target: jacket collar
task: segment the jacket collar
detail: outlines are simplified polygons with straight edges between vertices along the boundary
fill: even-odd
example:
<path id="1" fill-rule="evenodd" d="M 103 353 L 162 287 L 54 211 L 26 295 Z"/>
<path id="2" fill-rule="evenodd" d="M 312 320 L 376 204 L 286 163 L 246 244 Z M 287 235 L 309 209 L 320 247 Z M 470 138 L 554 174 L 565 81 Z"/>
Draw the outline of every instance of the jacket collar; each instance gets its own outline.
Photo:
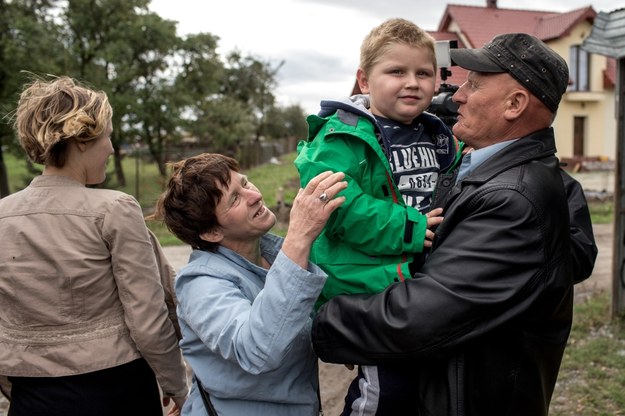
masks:
<path id="1" fill-rule="evenodd" d="M 467 178 L 462 180 L 466 183 L 485 182 L 500 174 L 505 171 L 533 160 L 541 159 L 556 154 L 556 149 L 553 128 L 549 128 L 540 130 L 522 138 L 511 144 L 490 158 L 472 172 Z"/>
<path id="2" fill-rule="evenodd" d="M 470 184 L 483 184 L 505 171 L 533 160 L 554 156 L 556 151 L 554 134 L 552 128 L 547 128 L 533 133 L 517 140 L 488 159 L 455 185 L 455 179 L 458 173 L 458 164 L 448 173 L 440 176 L 432 202 L 432 207 L 446 207 L 462 190 L 463 186 Z"/>
<path id="3" fill-rule="evenodd" d="M 69 186 L 76 187 L 85 187 L 85 185 L 75 179 L 67 176 L 51 175 L 40 175 L 33 178 L 29 186 L 38 187 L 50 187 L 54 186 L 65 187 Z"/>

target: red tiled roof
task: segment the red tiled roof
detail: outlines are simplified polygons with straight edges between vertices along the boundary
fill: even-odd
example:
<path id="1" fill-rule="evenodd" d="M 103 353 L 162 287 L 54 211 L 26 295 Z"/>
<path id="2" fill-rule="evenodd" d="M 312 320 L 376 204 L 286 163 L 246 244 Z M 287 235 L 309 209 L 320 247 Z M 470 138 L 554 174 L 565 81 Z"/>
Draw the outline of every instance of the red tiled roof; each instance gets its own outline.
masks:
<path id="1" fill-rule="evenodd" d="M 596 13 L 591 6 L 564 13 L 554 13 L 542 17 L 539 24 L 536 28 L 533 34 L 540 39 L 546 42 L 550 40 L 555 39 L 568 35 L 571 29 L 580 22 L 586 20 L 592 23 L 596 15 Z"/>
<path id="2" fill-rule="evenodd" d="M 471 47 L 480 47 L 497 35 L 502 33 L 523 32 L 532 34 L 545 42 L 563 36 L 575 25 L 583 19 L 593 20 L 596 13 L 590 6 L 565 13 L 557 13 L 545 11 L 525 10 L 459 5 L 448 5 L 438 28 L 438 32 L 447 32 L 452 21 L 457 24 Z"/>

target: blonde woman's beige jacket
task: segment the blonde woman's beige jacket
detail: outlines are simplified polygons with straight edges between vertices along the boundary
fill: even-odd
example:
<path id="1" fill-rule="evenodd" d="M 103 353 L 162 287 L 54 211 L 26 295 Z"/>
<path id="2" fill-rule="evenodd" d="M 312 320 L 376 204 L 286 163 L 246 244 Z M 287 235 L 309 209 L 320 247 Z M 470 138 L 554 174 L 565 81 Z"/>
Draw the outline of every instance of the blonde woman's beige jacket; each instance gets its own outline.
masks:
<path id="1" fill-rule="evenodd" d="M 88 188 L 70 178 L 58 176 L 38 176 L 25 189 L 0 200 L 0 376 L 62 376 L 80 374 L 113 367 L 144 357 L 154 371 L 165 396 L 185 396 L 187 392 L 185 369 L 172 320 L 174 302 L 171 296 L 172 272 L 156 240 L 146 227 L 140 207 L 133 197 L 118 191 Z"/>

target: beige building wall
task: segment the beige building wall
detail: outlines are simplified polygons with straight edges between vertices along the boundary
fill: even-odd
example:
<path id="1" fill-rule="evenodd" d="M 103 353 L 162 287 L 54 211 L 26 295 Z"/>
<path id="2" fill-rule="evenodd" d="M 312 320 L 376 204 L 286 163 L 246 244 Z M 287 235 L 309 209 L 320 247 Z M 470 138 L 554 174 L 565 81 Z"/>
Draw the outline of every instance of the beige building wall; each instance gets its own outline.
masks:
<path id="1" fill-rule="evenodd" d="M 564 96 L 559 108 L 558 114 L 554 123 L 558 156 L 562 158 L 573 156 L 573 143 L 574 121 L 576 117 L 583 117 L 585 121 L 585 127 L 583 143 L 584 151 L 584 156 L 594 156 L 614 160 L 616 155 L 616 124 L 615 93 L 614 88 L 604 91 L 603 78 L 607 63 L 607 58 L 600 55 L 592 54 L 590 69 L 590 92 L 567 92 Z M 548 44 L 570 64 L 569 48 L 573 45 L 581 45 L 583 41 L 591 32 L 592 25 L 587 22 L 582 22 L 573 29 L 570 34 Z"/>

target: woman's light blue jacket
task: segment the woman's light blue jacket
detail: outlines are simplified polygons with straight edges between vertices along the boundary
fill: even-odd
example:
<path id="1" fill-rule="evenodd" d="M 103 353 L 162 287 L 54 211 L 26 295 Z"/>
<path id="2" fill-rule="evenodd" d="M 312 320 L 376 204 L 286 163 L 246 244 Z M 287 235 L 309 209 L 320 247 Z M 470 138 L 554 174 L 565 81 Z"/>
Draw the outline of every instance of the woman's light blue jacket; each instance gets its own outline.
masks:
<path id="1" fill-rule="evenodd" d="M 280 250 L 283 239 L 267 233 L 261 240 L 262 256 L 272 264 L 269 270 L 255 265 L 233 251 L 220 246 L 216 252 L 193 251 L 189 262 L 178 274 L 175 285 L 178 302 L 178 313 L 182 334 L 181 346 L 185 358 L 208 392 L 219 415 L 317 416 L 319 411 L 318 392 L 318 361 L 311 344 L 310 331 L 313 305 L 319 295 L 327 276 L 321 269 L 311 264 L 306 271 L 294 263 Z M 182 415 L 203 416 L 207 415 L 196 382 L 183 408 Z"/>

